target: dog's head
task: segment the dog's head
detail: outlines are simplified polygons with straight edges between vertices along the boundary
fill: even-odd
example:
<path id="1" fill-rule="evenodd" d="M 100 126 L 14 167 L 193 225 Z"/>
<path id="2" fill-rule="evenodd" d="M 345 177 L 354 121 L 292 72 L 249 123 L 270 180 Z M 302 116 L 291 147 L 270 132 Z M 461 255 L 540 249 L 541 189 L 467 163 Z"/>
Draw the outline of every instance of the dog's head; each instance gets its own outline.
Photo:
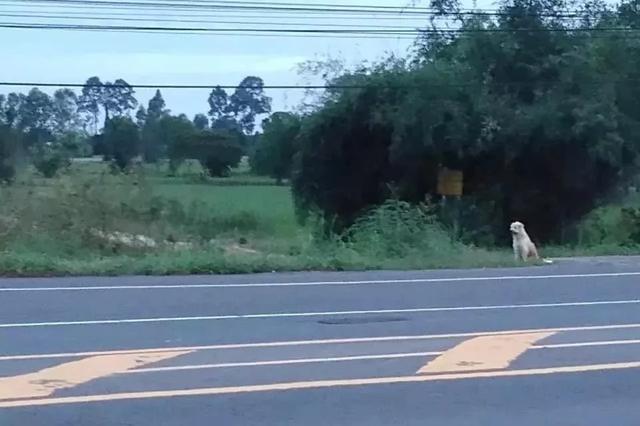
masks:
<path id="1" fill-rule="evenodd" d="M 515 236 L 524 234 L 525 230 L 524 224 L 518 221 L 516 221 L 512 223 L 511 222 L 510 229 L 511 234 Z"/>

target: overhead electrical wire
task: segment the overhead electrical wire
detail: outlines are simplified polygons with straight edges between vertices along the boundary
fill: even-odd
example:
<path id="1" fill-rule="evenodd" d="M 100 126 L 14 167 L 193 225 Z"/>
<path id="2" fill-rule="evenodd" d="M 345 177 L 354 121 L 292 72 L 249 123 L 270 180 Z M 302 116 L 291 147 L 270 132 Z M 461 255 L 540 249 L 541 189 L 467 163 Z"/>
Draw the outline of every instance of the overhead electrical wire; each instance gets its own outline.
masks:
<path id="1" fill-rule="evenodd" d="M 327 34 L 362 34 L 403 35 L 479 33 L 515 33 L 576 32 L 581 33 L 604 32 L 635 33 L 640 30 L 624 27 L 603 27 L 585 28 L 581 27 L 571 28 L 515 28 L 511 29 L 505 28 L 461 28 L 389 29 L 368 29 L 290 28 L 222 28 L 200 27 L 177 27 L 144 25 L 105 25 L 71 24 L 24 23 L 10 23 L 4 22 L 0 24 L 0 28 L 29 29 L 62 29 L 85 30 L 114 30 L 176 32 L 184 31 L 195 32 L 234 33 L 238 32 L 255 33 Z"/>
<path id="2" fill-rule="evenodd" d="M 201 1 L 191 0 L 169 1 L 148 0 L 144 1 L 124 0 L 120 1 L 110 0 L 3 0 L 4 4 L 21 4 L 28 3 L 32 6 L 38 5 L 43 6 L 79 5 L 85 8 L 153 9 L 184 10 L 194 9 L 205 10 L 215 10 L 220 11 L 224 10 L 247 11 L 276 12 L 306 12 L 364 14 L 419 15 L 430 15 L 441 13 L 434 8 L 420 7 L 406 7 L 371 5 L 352 5 L 274 2 L 226 1 Z M 490 15 L 496 16 L 505 14 L 505 12 L 498 9 L 459 9 L 456 13 L 467 14 Z M 539 15 L 537 16 L 562 17 L 571 17 L 582 16 L 588 11 L 582 10 L 563 10 Z"/>
<path id="3" fill-rule="evenodd" d="M 413 89 L 425 87 L 417 84 L 413 85 L 360 84 L 332 84 L 310 85 L 263 85 L 259 86 L 253 85 L 197 84 L 116 84 L 109 83 L 97 84 L 78 83 L 46 82 L 4 81 L 0 81 L 0 87 L 33 87 L 66 88 L 101 87 L 114 88 L 151 89 L 206 89 L 219 88 L 226 89 L 249 88 L 299 90 L 336 90 L 365 89 L 375 87 L 389 89 Z M 487 82 L 485 86 L 531 86 L 547 84 L 551 85 L 559 83 L 558 81 L 528 81 Z M 625 83 L 640 83 L 640 79 L 593 79 L 581 84 L 590 85 L 595 85 Z M 471 82 L 467 83 L 435 84 L 430 84 L 429 87 L 442 87 L 457 88 L 483 86 L 483 82 Z"/>
<path id="4" fill-rule="evenodd" d="M 569 23 L 566 28 L 452 28 L 446 25 L 425 27 L 428 21 L 390 25 L 333 22 L 332 13 L 344 14 L 343 19 L 360 19 L 349 15 L 357 12 L 370 19 L 382 14 L 379 18 L 394 19 L 398 17 L 402 19 L 447 18 L 439 15 L 433 8 L 415 7 L 406 8 L 381 5 L 344 5 L 328 3 L 306 3 L 227 0 L 16 0 L 0 0 L 0 5 L 12 5 L 18 7 L 41 5 L 55 10 L 23 11 L 0 12 L 0 17 L 5 18 L 0 24 L 0 28 L 11 29 L 82 31 L 186 34 L 201 34 L 237 36 L 376 38 L 413 39 L 417 36 L 432 34 L 453 34 L 457 35 L 486 32 L 524 32 L 528 33 L 541 32 L 608 33 L 636 37 L 635 29 L 623 27 L 581 27 L 572 20 L 584 17 L 585 11 L 570 11 L 545 15 Z M 218 19 L 205 20 L 201 14 L 193 15 L 196 10 L 223 12 L 233 11 L 238 18 L 246 17 L 246 12 L 261 12 L 261 15 L 249 15 L 263 21 Z M 499 10 L 465 9 L 461 13 L 498 16 L 504 13 Z M 288 19 L 306 21 L 302 22 L 273 22 L 278 13 L 285 13 Z M 54 8 L 81 7 L 84 12 L 60 12 Z M 157 14 L 161 11 L 177 10 L 179 14 Z M 296 11 L 317 14 L 312 16 L 297 16 Z M 148 13 L 151 6 L 156 13 L 152 16 Z M 95 24 L 96 20 L 115 24 Z M 131 10 L 123 13 L 126 8 L 135 8 L 140 11 Z M 195 26 L 190 24 L 209 24 L 206 26 Z M 318 22 L 318 20 L 331 20 L 331 22 Z M 217 19 L 217 15 L 206 15 Z M 118 16 L 111 15 L 119 12 Z"/>

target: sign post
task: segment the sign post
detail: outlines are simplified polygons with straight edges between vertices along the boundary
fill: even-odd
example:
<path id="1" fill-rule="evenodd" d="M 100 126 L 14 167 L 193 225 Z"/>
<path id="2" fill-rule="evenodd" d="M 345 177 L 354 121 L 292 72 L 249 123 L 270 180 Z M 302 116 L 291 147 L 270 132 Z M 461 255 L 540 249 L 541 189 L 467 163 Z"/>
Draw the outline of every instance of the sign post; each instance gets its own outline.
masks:
<path id="1" fill-rule="evenodd" d="M 463 172 L 460 170 L 455 170 L 442 167 L 438 172 L 437 192 L 442 196 L 442 205 L 446 208 L 448 196 L 453 196 L 458 201 L 459 201 L 463 193 Z M 459 202 L 456 202 L 453 213 L 453 225 L 454 235 L 459 236 Z"/>

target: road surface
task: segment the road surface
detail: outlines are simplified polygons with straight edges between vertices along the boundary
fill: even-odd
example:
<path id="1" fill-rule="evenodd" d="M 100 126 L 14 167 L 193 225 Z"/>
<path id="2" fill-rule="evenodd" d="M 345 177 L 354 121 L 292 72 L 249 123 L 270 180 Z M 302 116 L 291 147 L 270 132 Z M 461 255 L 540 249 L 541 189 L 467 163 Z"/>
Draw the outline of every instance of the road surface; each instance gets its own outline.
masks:
<path id="1" fill-rule="evenodd" d="M 212 425 L 524 425 L 640 425 L 640 262 L 639 258 L 563 261 L 548 266 L 531 268 L 404 272 L 305 273 L 222 276 L 17 279 L 0 279 L 0 426 L 142 425 L 167 426 Z"/>

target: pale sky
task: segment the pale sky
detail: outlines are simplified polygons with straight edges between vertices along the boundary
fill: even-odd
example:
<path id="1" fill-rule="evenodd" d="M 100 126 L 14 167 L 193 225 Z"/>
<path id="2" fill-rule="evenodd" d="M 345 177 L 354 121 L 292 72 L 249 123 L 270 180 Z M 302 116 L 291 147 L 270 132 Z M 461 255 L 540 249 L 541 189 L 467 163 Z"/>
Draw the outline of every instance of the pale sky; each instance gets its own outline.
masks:
<path id="1" fill-rule="evenodd" d="M 107 32 L 25 29 L 0 29 L 0 37 L 3 41 L 1 49 L 4 66 L 0 72 L 0 80 L 44 82 L 81 83 L 91 76 L 98 75 L 103 81 L 123 78 L 131 84 L 178 84 L 235 85 L 246 75 L 260 75 L 268 85 L 304 84 L 303 80 L 297 75 L 296 65 L 306 60 L 325 56 L 342 57 L 350 64 L 356 64 L 364 60 L 375 60 L 389 53 L 406 56 L 412 41 L 393 36 L 383 39 L 366 39 L 321 37 L 270 37 L 250 36 Z M 64 14 L 91 15 L 97 10 L 86 7 L 48 7 L 9 1 L 1 1 L 0 6 L 0 21 L 17 22 L 78 23 L 70 20 L 41 20 L 31 17 L 7 17 L 7 15 L 25 13 L 35 14 L 44 12 Z M 162 94 L 173 113 L 185 113 L 191 116 L 199 112 L 207 113 L 207 90 L 164 89 Z M 409 0 L 289 0 L 301 4 L 324 3 L 347 5 L 383 5 L 404 7 L 411 4 Z M 301 101 L 302 90 L 269 90 L 267 94 L 273 98 L 273 110 L 293 108 Z M 395 15 L 381 20 L 366 20 L 367 25 L 381 21 L 380 25 L 416 25 L 420 20 Z M 137 90 L 137 99 L 146 105 L 153 90 Z M 326 18 L 310 20 L 296 18 L 288 22 L 312 22 L 319 24 L 332 22 Z M 175 23 L 145 21 L 145 25 L 158 25 L 175 26 Z M 93 24 L 126 25 L 132 22 L 88 22 Z M 207 19 L 239 20 L 234 17 L 211 15 Z M 260 18 L 260 12 L 252 12 L 266 26 L 270 25 L 270 18 Z M 28 90 L 2 87 L 1 91 Z M 340 20 L 345 24 L 357 23 L 352 20 Z M 190 12 L 191 18 L 198 17 L 198 12 Z"/>

